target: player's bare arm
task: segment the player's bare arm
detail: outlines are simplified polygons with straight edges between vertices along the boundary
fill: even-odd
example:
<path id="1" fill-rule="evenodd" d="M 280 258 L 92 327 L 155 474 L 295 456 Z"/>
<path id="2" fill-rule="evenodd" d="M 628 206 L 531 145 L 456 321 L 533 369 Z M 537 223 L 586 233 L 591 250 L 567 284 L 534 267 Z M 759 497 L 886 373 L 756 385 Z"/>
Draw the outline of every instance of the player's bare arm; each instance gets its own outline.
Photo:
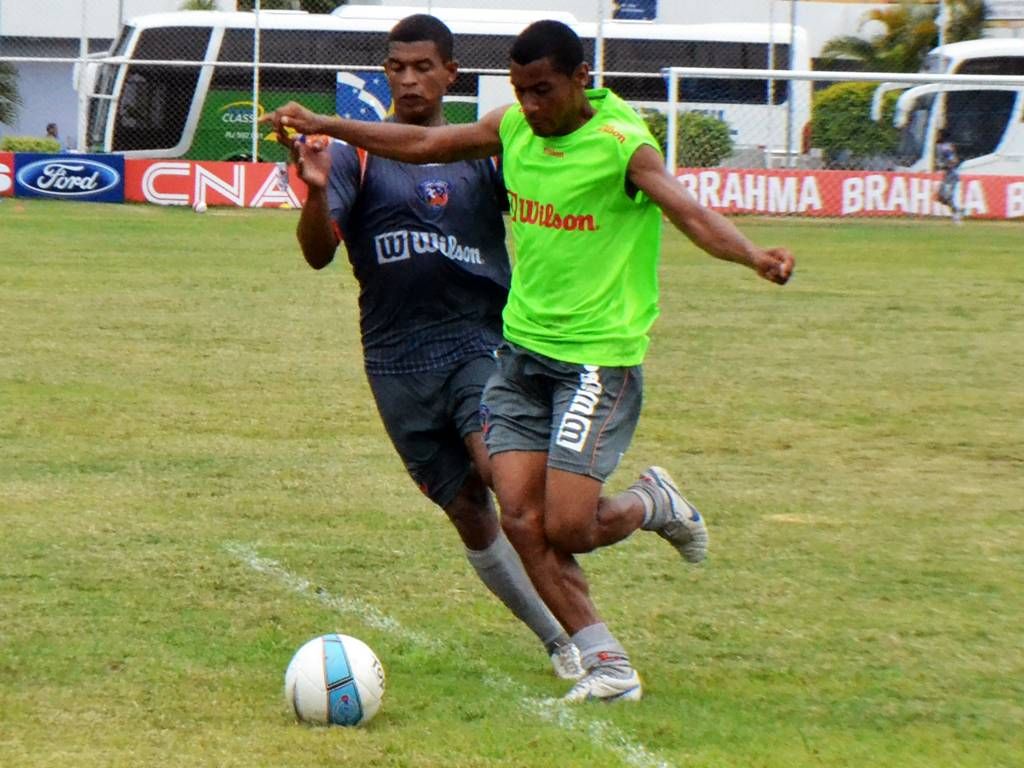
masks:
<path id="1" fill-rule="evenodd" d="M 661 209 L 674 226 L 689 238 L 693 243 L 712 256 L 748 266 L 764 278 L 781 285 L 788 281 L 795 267 L 794 258 L 788 250 L 781 248 L 763 249 L 751 242 L 725 217 L 701 205 L 665 170 L 662 158 L 654 148 L 646 145 L 637 149 L 630 160 L 628 172 L 631 183 L 648 195 Z"/>
<path id="2" fill-rule="evenodd" d="M 372 154 L 408 163 L 449 162 L 490 157 L 499 154 L 501 149 L 499 126 L 506 107 L 493 110 L 476 123 L 448 125 L 429 128 L 410 124 L 369 122 L 316 114 L 296 103 L 292 102 L 262 117 L 261 123 L 271 123 L 279 134 L 289 129 L 304 134 L 322 134 L 337 138 L 364 149 Z"/>
<path id="3" fill-rule="evenodd" d="M 307 198 L 302 210 L 297 228 L 297 236 L 304 258 L 313 269 L 322 269 L 333 260 L 338 244 L 338 238 L 332 225 L 326 191 L 331 165 L 329 139 L 322 136 L 298 137 L 279 132 L 279 142 L 289 148 L 292 161 L 297 167 L 300 177 L 308 187 Z"/>

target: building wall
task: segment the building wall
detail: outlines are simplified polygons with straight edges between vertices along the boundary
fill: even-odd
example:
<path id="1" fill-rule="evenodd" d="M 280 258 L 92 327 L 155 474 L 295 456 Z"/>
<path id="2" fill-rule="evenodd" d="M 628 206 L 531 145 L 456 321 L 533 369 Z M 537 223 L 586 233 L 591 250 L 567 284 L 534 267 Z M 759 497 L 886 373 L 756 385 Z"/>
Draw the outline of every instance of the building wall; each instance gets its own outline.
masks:
<path id="1" fill-rule="evenodd" d="M 84 29 L 88 37 L 111 38 L 115 37 L 120 17 L 127 18 L 136 15 L 179 10 L 183 0 L 0 0 L 0 36 L 17 37 L 80 38 Z M 224 10 L 235 10 L 235 0 L 218 0 L 218 5 Z"/>
<path id="2" fill-rule="evenodd" d="M 74 145 L 77 122 L 77 97 L 73 87 L 70 66 L 62 64 L 36 63 L 18 64 L 20 94 L 23 100 L 17 122 L 12 126 L 0 125 L 0 135 L 34 136 L 43 137 L 46 132 L 46 125 L 51 122 L 57 122 L 61 139 Z"/>

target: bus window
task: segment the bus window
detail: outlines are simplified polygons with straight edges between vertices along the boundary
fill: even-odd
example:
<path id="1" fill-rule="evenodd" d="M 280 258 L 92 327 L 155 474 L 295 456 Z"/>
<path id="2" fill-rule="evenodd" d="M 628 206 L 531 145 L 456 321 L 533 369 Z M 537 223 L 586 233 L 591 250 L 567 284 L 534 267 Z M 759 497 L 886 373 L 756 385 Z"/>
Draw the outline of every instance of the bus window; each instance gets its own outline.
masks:
<path id="1" fill-rule="evenodd" d="M 666 66 L 751 69 L 756 68 L 769 68 L 769 44 L 758 43 L 718 41 L 713 42 L 610 38 L 606 41 L 605 66 L 607 71 L 630 72 L 658 72 Z M 685 78 L 679 82 L 678 101 L 726 104 L 766 104 L 767 83 L 764 79 Z M 660 78 L 614 76 L 605 79 L 606 84 L 627 100 L 664 101 L 666 97 L 665 82 Z M 789 45 L 774 45 L 774 68 L 785 69 L 789 67 Z M 775 81 L 771 100 L 775 104 L 784 104 L 788 96 L 788 81 Z"/>
<path id="2" fill-rule="evenodd" d="M 928 94 L 919 98 L 909 115 L 906 125 L 900 135 L 900 140 L 897 152 L 901 162 L 908 166 L 923 156 L 925 151 L 930 116 L 935 98 L 935 94 Z"/>
<path id="3" fill-rule="evenodd" d="M 267 29 L 260 32 L 260 62 L 273 63 L 298 63 L 320 65 L 333 65 L 380 66 L 387 33 L 347 33 Z M 260 73 L 260 88 L 270 91 L 297 93 L 334 93 L 336 72 L 324 69 L 301 69 L 261 68 Z M 225 30 L 218 60 L 225 62 L 251 62 L 253 57 L 253 30 L 234 28 Z M 216 90 L 251 92 L 253 87 L 252 70 L 242 67 L 216 67 L 210 87 Z"/>
<path id="4" fill-rule="evenodd" d="M 162 27 L 142 30 L 133 53 L 133 59 L 154 61 L 163 60 L 199 62 L 204 60 L 211 33 L 210 28 L 186 27 Z"/>
<path id="5" fill-rule="evenodd" d="M 957 74 L 988 75 L 1024 75 L 1024 56 L 1016 56 L 1012 57 L 990 57 L 967 60 L 957 70 Z"/>
<path id="6" fill-rule="evenodd" d="M 956 145 L 961 161 L 993 153 L 999 145 L 1006 130 L 1018 95 L 1007 91 L 953 91 L 946 94 L 945 126 L 951 139 Z"/>
<path id="7" fill-rule="evenodd" d="M 118 106 L 112 146 L 112 152 L 140 149 L 169 149 L 179 145 L 199 79 L 200 67 L 194 66 L 133 65 L 128 67 Z M 182 27 L 166 27 L 142 30 L 134 50 L 133 59 L 140 60 L 204 61 L 211 32 L 210 28 Z"/>

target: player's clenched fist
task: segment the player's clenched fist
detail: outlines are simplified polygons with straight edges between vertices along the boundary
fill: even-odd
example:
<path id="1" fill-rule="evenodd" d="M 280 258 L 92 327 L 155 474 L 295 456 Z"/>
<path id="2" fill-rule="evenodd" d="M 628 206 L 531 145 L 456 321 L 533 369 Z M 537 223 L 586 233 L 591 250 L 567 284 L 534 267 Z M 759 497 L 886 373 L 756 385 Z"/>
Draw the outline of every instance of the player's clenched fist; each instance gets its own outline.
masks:
<path id="1" fill-rule="evenodd" d="M 289 102 L 283 106 L 263 116 L 259 122 L 272 124 L 276 132 L 280 135 L 287 133 L 286 128 L 302 134 L 318 134 L 323 132 L 321 127 L 320 116 L 295 102 Z"/>

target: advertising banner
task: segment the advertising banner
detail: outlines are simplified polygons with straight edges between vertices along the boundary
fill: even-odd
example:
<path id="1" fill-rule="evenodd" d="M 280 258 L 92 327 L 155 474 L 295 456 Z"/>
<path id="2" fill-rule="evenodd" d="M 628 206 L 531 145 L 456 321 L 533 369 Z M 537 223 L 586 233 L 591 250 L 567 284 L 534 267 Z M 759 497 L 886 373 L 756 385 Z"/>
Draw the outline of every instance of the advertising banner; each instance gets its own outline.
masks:
<path id="1" fill-rule="evenodd" d="M 0 197 L 9 197 L 13 195 L 14 181 L 14 155 L 9 152 L 0 152 Z"/>
<path id="2" fill-rule="evenodd" d="M 183 205 L 230 206 L 251 208 L 268 207 L 300 207 L 305 200 L 306 187 L 299 179 L 294 168 L 289 166 L 286 172 L 287 183 L 281 173 L 282 167 L 274 163 L 168 160 L 144 160 L 128 159 L 126 163 L 125 197 L 128 201 L 167 205 Z"/>
<path id="3" fill-rule="evenodd" d="M 1024 0 L 985 0 L 985 6 L 986 16 L 988 20 L 995 21 L 1019 21 L 1024 20 Z"/>
<path id="4" fill-rule="evenodd" d="M 657 15 L 657 0 L 613 0 L 613 18 L 617 20 L 635 20 L 652 21 L 656 19 Z"/>
<path id="5" fill-rule="evenodd" d="M 34 197 L 95 202 L 124 202 L 124 158 L 119 155 L 16 153 L 15 158 L 15 195 L 19 197 Z"/>
<path id="6" fill-rule="evenodd" d="M 678 181 L 703 205 L 727 214 L 781 214 L 828 217 L 869 217 L 950 216 L 950 209 L 935 199 L 942 178 L 941 174 L 851 171 L 753 170 L 718 168 L 680 168 L 677 172 Z M 965 219 L 1007 219 L 1024 218 L 1024 177 L 962 175 L 957 191 L 957 197 Z"/>

